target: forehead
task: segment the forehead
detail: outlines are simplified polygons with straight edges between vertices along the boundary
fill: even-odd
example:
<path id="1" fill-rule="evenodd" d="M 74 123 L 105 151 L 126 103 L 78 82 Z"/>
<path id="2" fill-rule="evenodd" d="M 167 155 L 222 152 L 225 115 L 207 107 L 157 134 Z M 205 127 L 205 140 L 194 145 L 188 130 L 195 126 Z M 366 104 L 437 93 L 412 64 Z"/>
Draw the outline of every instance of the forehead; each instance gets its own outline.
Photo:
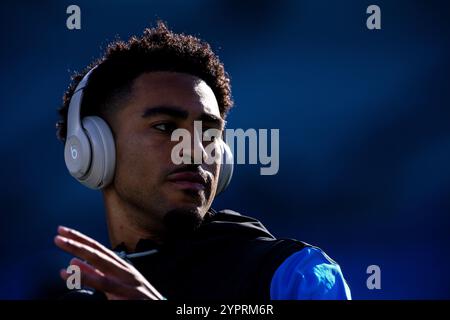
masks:
<path id="1" fill-rule="evenodd" d="M 132 88 L 132 98 L 135 105 L 148 108 L 164 105 L 172 106 L 176 106 L 186 110 L 193 114 L 209 113 L 220 117 L 220 112 L 217 100 L 211 88 L 200 78 L 187 74 L 175 72 L 148 72 L 141 75 L 134 80 Z"/>

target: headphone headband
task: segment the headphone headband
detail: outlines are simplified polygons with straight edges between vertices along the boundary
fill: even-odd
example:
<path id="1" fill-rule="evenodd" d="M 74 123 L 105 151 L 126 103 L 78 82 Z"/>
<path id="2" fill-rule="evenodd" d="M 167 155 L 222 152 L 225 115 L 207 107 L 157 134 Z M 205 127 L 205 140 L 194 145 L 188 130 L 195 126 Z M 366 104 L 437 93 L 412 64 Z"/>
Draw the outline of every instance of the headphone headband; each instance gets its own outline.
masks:
<path id="1" fill-rule="evenodd" d="M 84 95 L 84 89 L 87 85 L 90 77 L 92 73 L 98 66 L 95 66 L 85 74 L 81 81 L 77 85 L 71 98 L 69 105 L 67 123 L 67 137 L 74 135 L 81 130 L 81 121 L 80 117 L 82 100 Z"/>

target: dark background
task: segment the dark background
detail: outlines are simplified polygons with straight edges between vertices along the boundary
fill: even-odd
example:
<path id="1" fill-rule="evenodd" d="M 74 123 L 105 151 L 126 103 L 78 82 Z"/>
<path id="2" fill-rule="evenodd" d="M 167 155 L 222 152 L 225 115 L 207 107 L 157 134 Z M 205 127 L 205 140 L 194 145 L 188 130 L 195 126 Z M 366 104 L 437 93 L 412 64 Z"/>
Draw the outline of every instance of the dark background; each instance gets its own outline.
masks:
<path id="1" fill-rule="evenodd" d="M 0 208 L 0 299 L 46 298 L 65 286 L 58 276 L 58 270 L 69 262 L 69 256 L 56 249 L 52 241 L 58 224 L 72 226 L 108 245 L 101 193 L 85 188 L 70 177 L 64 165 L 63 146 L 55 137 L 56 110 L 73 71 L 82 69 L 119 35 L 123 40 L 163 18 L 174 31 L 195 34 L 211 43 L 223 61 L 231 77 L 236 106 L 229 116 L 229 128 L 280 128 L 280 170 L 276 176 L 259 176 L 259 166 L 238 166 L 229 190 L 215 200 L 215 209 L 230 208 L 259 219 L 277 236 L 296 238 L 319 246 L 340 264 L 355 299 L 450 299 L 449 247 L 450 207 L 450 120 L 449 63 L 450 9 L 446 1 L 228 1 L 199 0 L 181 1 L 154 0 L 150 1 L 5 1 L 1 3 L 0 142 L 1 179 Z M 382 30 L 371 31 L 366 28 L 366 7 L 374 3 L 381 7 Z M 66 9 L 72 3 L 81 7 L 82 30 L 68 30 Z M 368 290 L 366 268 L 373 263 L 381 267 L 381 290 Z"/>

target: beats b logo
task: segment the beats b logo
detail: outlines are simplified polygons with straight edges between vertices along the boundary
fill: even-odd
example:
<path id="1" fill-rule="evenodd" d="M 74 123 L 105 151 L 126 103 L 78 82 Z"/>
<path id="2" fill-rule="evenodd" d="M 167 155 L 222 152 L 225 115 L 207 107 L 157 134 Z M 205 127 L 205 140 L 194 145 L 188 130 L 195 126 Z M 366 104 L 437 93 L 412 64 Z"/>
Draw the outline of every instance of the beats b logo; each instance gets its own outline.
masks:
<path id="1" fill-rule="evenodd" d="M 78 151 L 76 147 L 73 146 L 75 145 L 71 145 L 70 148 L 71 152 L 71 156 L 73 160 L 76 160 L 78 156 Z"/>

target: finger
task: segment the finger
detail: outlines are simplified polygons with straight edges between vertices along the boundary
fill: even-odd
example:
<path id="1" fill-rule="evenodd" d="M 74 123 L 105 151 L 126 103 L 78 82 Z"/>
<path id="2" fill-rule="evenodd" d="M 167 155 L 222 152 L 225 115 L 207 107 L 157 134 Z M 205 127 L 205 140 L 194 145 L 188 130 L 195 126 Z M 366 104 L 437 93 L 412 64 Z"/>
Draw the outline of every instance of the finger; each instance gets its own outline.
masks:
<path id="1" fill-rule="evenodd" d="M 81 260 L 77 258 L 72 258 L 69 266 L 75 266 L 79 267 L 80 274 L 82 279 L 83 275 L 86 274 L 97 274 L 103 276 L 104 274 L 90 265 Z M 69 273 L 66 269 L 61 269 L 60 271 L 60 275 L 62 279 L 66 281 L 69 276 L 73 275 L 73 272 Z"/>
<path id="2" fill-rule="evenodd" d="M 126 271 L 126 268 L 119 264 L 108 256 L 101 252 L 95 249 L 71 239 L 66 238 L 59 235 L 55 237 L 55 244 L 60 248 L 69 253 L 86 261 L 101 271 L 110 273 L 117 274 L 117 271 Z"/>
<path id="3" fill-rule="evenodd" d="M 119 258 L 115 253 L 104 246 L 97 241 L 93 239 L 74 229 L 62 226 L 58 226 L 58 233 L 66 238 L 72 239 L 100 251 L 117 261 L 121 264 L 125 265 L 125 261 Z"/>
<path id="4" fill-rule="evenodd" d="M 103 292 L 107 294 L 108 299 L 112 300 L 137 299 L 164 300 L 164 297 L 145 280 L 140 286 L 127 285 L 126 283 L 121 284 L 114 278 L 107 280 L 101 278 L 108 277 L 101 272 L 85 262 L 78 259 L 79 258 L 74 258 L 70 261 L 70 265 L 75 265 L 80 268 L 81 278 L 81 285 L 84 287 L 89 287 Z M 73 274 L 68 273 L 66 269 L 62 269 L 60 272 L 61 278 L 65 281 Z"/>
<path id="5" fill-rule="evenodd" d="M 112 278 L 106 275 L 102 275 L 97 272 L 82 272 L 81 279 L 81 283 L 83 287 L 93 288 L 93 289 L 107 293 L 117 294 L 121 292 L 122 285 L 117 282 Z"/>
<path id="6" fill-rule="evenodd" d="M 65 281 L 66 281 L 71 274 L 66 271 L 68 270 L 64 269 L 60 269 L 60 272 L 59 273 L 61 278 Z"/>
<path id="7" fill-rule="evenodd" d="M 163 300 L 162 296 L 158 293 L 146 291 L 144 287 L 134 287 L 118 283 L 115 279 L 105 279 L 106 276 L 99 272 L 91 266 L 78 259 L 74 258 L 71 262 L 71 265 L 76 265 L 80 267 L 81 275 L 81 286 L 95 289 L 96 290 L 104 292 L 110 300 L 119 300 L 140 299 Z M 73 274 L 68 273 L 66 269 L 60 269 L 60 275 L 65 282 Z"/>
<path id="8" fill-rule="evenodd" d="M 106 279 L 106 276 L 96 270 L 91 266 L 82 262 L 82 261 L 77 259 L 76 265 L 80 265 L 81 279 L 80 277 L 81 286 L 95 289 L 106 293 L 117 292 L 123 291 L 117 289 L 120 288 L 120 285 L 112 279 Z M 67 269 L 61 269 L 60 274 L 61 278 L 66 281 L 72 274 L 67 272 Z"/>
<path id="9" fill-rule="evenodd" d="M 100 284 L 94 284 L 93 281 L 97 283 L 99 282 L 103 283 L 102 288 L 111 290 L 110 286 L 113 284 L 110 280 L 110 284 L 105 285 L 105 281 L 100 279 L 105 276 L 104 274 L 90 265 L 79 259 L 73 258 L 70 262 L 70 266 L 78 266 L 80 270 L 80 281 L 82 286 L 85 287 L 94 288 L 100 290 Z M 66 281 L 74 273 L 70 273 L 65 269 L 61 269 L 60 274 L 61 278 Z"/>
<path id="10" fill-rule="evenodd" d="M 77 258 L 72 258 L 70 262 L 70 265 L 74 265 L 79 267 L 82 275 L 85 274 L 97 274 L 101 276 L 105 276 L 104 275 L 101 271 L 97 269 L 85 262 Z"/>
<path id="11" fill-rule="evenodd" d="M 71 239 L 68 239 L 59 235 L 55 237 L 55 243 L 58 247 L 67 252 L 86 261 L 103 273 L 108 273 L 116 276 L 125 280 L 130 280 L 131 275 L 128 269 L 124 266 L 108 256 L 103 253 L 88 246 Z"/>

